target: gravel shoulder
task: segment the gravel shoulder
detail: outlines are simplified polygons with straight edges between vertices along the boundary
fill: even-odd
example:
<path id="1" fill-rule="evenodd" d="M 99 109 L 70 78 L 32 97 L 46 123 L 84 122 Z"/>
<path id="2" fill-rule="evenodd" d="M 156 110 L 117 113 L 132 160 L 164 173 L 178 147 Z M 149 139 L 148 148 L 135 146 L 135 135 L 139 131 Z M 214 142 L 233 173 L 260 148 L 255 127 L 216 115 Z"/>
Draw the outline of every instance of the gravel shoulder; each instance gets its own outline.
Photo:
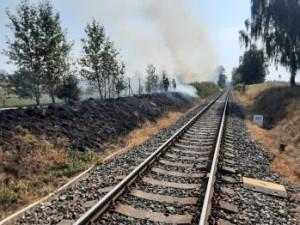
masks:
<path id="1" fill-rule="evenodd" d="M 270 169 L 271 158 L 269 150 L 254 140 L 249 133 L 245 122 L 245 118 L 242 109 L 236 100 L 234 99 L 230 106 L 228 121 L 233 124 L 233 142 L 235 154 L 236 167 L 237 171 L 237 176 L 240 181 L 242 177 L 247 177 L 261 180 L 284 185 L 287 191 L 288 197 L 284 198 L 269 195 L 244 189 L 242 183 L 228 184 L 225 186 L 234 190 L 235 192 L 233 196 L 225 193 L 218 193 L 214 200 L 216 204 L 219 200 L 224 200 L 238 206 L 239 213 L 234 214 L 215 209 L 213 213 L 214 217 L 228 220 L 235 224 L 294 224 L 292 225 L 300 224 L 300 220 L 297 216 L 297 207 L 299 211 L 300 200 L 299 202 L 300 189 L 285 181 L 279 176 L 273 173 Z M 217 188 L 225 185 L 218 181 Z"/>
<path id="2" fill-rule="evenodd" d="M 235 162 L 236 160 L 237 178 L 247 177 L 259 179 L 284 185 L 288 193 L 288 199 L 281 198 L 247 190 L 242 187 L 242 183 L 228 184 L 235 192 L 234 196 L 229 196 L 219 193 L 216 198 L 226 199 L 238 206 L 239 213 L 235 214 L 229 214 L 225 212 L 213 211 L 213 215 L 219 218 L 223 218 L 228 220 L 235 224 L 289 224 L 293 225 L 300 224 L 297 215 L 297 208 L 300 204 L 299 198 L 300 188 L 291 185 L 270 170 L 270 156 L 269 151 L 260 144 L 253 140 L 247 130 L 244 116 L 238 103 L 235 99 L 230 104 L 228 120 L 232 122 L 234 147 L 236 155 Z M 84 206 L 86 202 L 94 201 L 104 196 L 103 188 L 110 187 L 118 183 L 122 176 L 126 175 L 131 171 L 150 154 L 165 140 L 168 138 L 188 120 L 199 111 L 199 107 L 182 118 L 177 122 L 160 132 L 142 144 L 125 153 L 110 160 L 105 164 L 94 169 L 89 177 L 71 186 L 60 195 L 48 203 L 44 204 L 35 210 L 28 212 L 14 224 L 55 224 L 63 220 L 76 220 L 81 214 L 87 210 Z"/>
<path id="3" fill-rule="evenodd" d="M 88 177 L 72 185 L 63 192 L 57 197 L 35 209 L 25 213 L 18 221 L 14 222 L 14 224 L 56 224 L 63 220 L 74 220 L 78 219 L 80 215 L 86 211 L 85 204 L 87 202 L 98 200 L 105 195 L 104 188 L 108 188 L 117 184 L 123 176 L 128 174 L 140 163 L 167 139 L 171 137 L 179 128 L 199 112 L 206 104 L 203 104 L 198 107 L 184 116 L 175 123 L 164 129 L 140 145 L 133 148 L 131 150 L 108 161 L 104 164 L 95 168 Z"/>

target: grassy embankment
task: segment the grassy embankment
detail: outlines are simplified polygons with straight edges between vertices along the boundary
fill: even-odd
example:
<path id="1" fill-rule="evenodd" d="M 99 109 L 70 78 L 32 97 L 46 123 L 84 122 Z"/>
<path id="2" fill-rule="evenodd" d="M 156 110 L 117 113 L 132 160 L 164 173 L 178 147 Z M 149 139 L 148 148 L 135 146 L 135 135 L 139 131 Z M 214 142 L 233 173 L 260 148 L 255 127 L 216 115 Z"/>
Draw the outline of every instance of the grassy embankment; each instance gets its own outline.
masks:
<path id="1" fill-rule="evenodd" d="M 18 143 L 18 149 L 13 152 L 6 152 L 0 149 L 0 164 L 2 171 L 0 174 L 0 218 L 2 219 L 9 214 L 41 197 L 46 195 L 56 188 L 67 182 L 72 176 L 87 168 L 94 163 L 102 163 L 103 157 L 93 152 L 83 153 L 76 151 L 71 151 L 66 148 L 67 140 L 65 140 L 58 138 L 54 144 L 49 143 L 47 140 L 39 140 L 25 129 L 19 126 L 18 129 L 18 133 L 14 134 L 14 141 Z"/>
<path id="2" fill-rule="evenodd" d="M 291 87 L 281 84 L 264 83 L 266 84 L 260 84 L 247 86 L 247 92 L 243 95 L 237 94 L 238 98 L 244 107 L 247 117 L 247 123 L 248 129 L 253 137 L 270 150 L 272 158 L 271 169 L 282 176 L 288 181 L 300 187 L 300 87 Z M 252 118 L 253 114 L 259 114 L 264 115 L 264 128 L 256 127 L 252 122 Z M 280 143 L 286 143 L 286 149 L 283 153 L 279 151 L 279 147 Z"/>

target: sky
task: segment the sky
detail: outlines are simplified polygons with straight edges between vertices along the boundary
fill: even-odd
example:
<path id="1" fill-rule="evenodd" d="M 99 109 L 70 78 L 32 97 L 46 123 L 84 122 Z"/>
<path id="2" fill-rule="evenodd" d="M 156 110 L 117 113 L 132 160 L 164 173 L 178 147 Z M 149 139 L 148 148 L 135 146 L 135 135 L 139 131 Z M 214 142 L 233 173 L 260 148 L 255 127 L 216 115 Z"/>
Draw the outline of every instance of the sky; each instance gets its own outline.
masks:
<path id="1" fill-rule="evenodd" d="M 244 29 L 244 20 L 250 17 L 250 0 L 145 0 L 52 0 L 55 10 L 60 13 L 62 26 L 67 32 L 68 40 L 75 43 L 71 54 L 76 58 L 80 58 L 82 45 L 80 39 L 85 37 L 84 28 L 93 18 L 103 24 L 107 35 L 115 44 L 127 66 L 127 76 L 133 77 L 139 74 L 144 75 L 147 64 L 152 63 L 156 66 L 158 72 L 165 68 L 171 74 L 179 74 L 184 82 L 212 80 L 217 67 L 221 65 L 225 68 L 226 74 L 231 77 L 232 68 L 238 66 L 239 58 L 245 50 L 241 45 L 239 39 L 239 30 Z M 8 37 L 12 37 L 11 30 L 4 25 L 10 23 L 4 9 L 8 9 L 13 13 L 19 0 L 0 0 L 0 51 L 7 48 L 6 41 Z M 278 80 L 281 73 L 281 80 L 289 81 L 289 74 L 285 69 L 280 67 L 276 70 L 272 65 L 267 80 Z M 4 69 L 11 73 L 16 67 L 7 64 L 8 58 L 0 53 L 0 69 Z M 38 0 L 30 0 L 32 4 Z M 299 74 L 296 79 L 300 81 Z"/>

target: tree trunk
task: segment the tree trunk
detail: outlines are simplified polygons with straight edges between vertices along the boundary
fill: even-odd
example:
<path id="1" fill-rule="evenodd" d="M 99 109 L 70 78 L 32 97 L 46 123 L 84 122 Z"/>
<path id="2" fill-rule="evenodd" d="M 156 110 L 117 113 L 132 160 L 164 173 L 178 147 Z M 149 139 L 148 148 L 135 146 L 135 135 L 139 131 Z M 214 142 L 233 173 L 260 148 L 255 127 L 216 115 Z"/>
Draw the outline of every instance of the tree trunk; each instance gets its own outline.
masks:
<path id="1" fill-rule="evenodd" d="M 37 106 L 40 106 L 40 97 L 38 92 L 36 95 L 36 102 Z"/>
<path id="2" fill-rule="evenodd" d="M 103 94 L 102 93 L 100 84 L 98 84 L 98 89 L 101 101 L 102 99 L 103 101 Z"/>
<path id="3" fill-rule="evenodd" d="M 52 101 L 53 104 L 55 104 L 55 98 L 54 91 L 52 90 L 50 90 L 50 94 Z"/>
<path id="4" fill-rule="evenodd" d="M 292 86 L 296 86 L 296 84 L 295 79 L 297 70 L 296 69 L 292 69 L 291 73 L 290 82 L 291 87 Z"/>

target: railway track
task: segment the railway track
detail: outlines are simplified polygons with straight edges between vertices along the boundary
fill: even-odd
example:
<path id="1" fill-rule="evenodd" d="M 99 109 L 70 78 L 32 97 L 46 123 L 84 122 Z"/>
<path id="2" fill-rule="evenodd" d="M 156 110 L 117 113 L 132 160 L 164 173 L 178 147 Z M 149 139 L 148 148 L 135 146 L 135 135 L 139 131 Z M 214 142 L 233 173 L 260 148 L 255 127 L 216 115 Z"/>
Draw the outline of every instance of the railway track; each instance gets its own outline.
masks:
<path id="1" fill-rule="evenodd" d="M 226 140 L 231 139 L 230 132 L 226 132 L 226 139 L 223 136 L 226 125 L 226 112 L 230 93 L 227 91 L 215 99 L 158 148 L 154 152 L 102 198 L 77 220 L 73 224 L 77 225 L 93 223 L 94 224 L 162 224 L 166 223 L 185 224 L 207 224 L 210 218 L 211 204 L 214 190 L 214 186 L 218 165 L 220 147 L 223 139 Z"/>

